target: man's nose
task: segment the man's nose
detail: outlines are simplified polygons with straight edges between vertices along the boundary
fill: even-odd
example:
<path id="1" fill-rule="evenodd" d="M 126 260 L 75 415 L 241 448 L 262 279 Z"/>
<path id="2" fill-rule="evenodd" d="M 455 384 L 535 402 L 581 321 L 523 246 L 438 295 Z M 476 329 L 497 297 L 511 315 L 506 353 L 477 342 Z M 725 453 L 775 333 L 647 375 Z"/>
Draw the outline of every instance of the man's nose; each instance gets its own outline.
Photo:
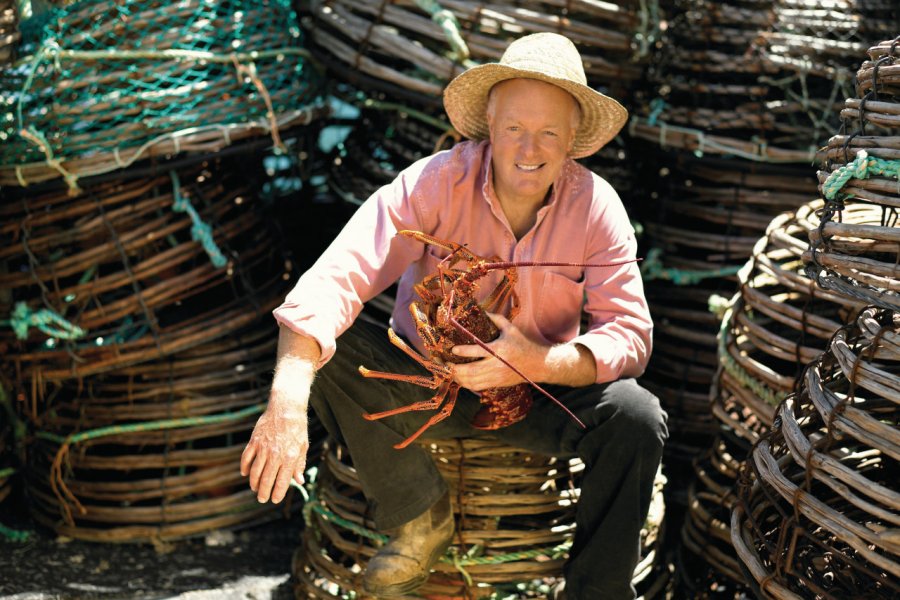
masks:
<path id="1" fill-rule="evenodd" d="M 532 156 L 536 153 L 538 145 L 537 142 L 537 138 L 535 134 L 525 133 L 521 139 L 521 146 L 522 154 L 526 157 Z"/>

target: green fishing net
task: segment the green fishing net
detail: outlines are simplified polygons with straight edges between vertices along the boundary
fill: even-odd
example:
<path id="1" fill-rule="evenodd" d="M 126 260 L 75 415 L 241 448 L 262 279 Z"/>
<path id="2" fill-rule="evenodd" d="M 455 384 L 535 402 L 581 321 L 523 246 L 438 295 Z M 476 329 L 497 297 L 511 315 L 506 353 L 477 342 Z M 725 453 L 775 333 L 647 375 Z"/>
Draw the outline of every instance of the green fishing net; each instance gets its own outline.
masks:
<path id="1" fill-rule="evenodd" d="M 0 185 L 26 185 L 33 182 L 64 177 L 74 189 L 79 178 L 125 167 L 146 157 L 188 151 L 215 151 L 247 136 L 269 135 L 276 146 L 281 144 L 279 133 L 292 126 L 308 122 L 317 108 L 324 78 L 304 50 L 302 34 L 289 0 L 133 0 L 80 0 L 37 13 L 20 23 L 23 39 L 17 63 L 0 71 Z"/>

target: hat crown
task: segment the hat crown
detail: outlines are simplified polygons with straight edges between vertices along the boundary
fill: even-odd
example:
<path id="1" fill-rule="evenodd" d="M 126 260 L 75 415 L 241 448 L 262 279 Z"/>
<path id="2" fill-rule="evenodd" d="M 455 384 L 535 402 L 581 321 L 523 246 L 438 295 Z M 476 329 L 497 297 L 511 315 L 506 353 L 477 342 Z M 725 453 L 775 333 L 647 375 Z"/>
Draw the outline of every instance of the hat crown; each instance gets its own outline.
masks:
<path id="1" fill-rule="evenodd" d="M 510 44 L 502 56 L 500 61 L 501 65 L 525 71 L 532 71 L 553 78 L 572 81 L 584 85 L 588 84 L 580 55 L 574 44 L 567 38 L 561 35 L 553 33 L 537 33 L 520 38 Z"/>

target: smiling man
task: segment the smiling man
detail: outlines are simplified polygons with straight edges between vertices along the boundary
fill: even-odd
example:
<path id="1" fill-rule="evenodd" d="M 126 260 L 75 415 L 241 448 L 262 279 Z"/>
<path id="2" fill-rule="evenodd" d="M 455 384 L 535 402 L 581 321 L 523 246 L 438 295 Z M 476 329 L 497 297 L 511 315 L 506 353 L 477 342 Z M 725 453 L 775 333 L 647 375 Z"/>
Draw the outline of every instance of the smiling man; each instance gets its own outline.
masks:
<path id="1" fill-rule="evenodd" d="M 267 409 L 260 418 L 241 460 L 241 469 L 261 502 L 282 500 L 292 479 L 302 483 L 308 445 L 306 423 L 310 403 L 329 432 L 349 448 L 376 525 L 392 538 L 369 562 L 362 582 L 367 592 L 384 599 L 414 593 L 452 540 L 454 528 L 447 487 L 427 452 L 414 445 L 399 451 L 392 447 L 416 431 L 424 420 L 422 413 L 409 412 L 372 422 L 361 417 L 429 399 L 433 390 L 401 382 L 365 379 L 356 372 L 360 364 L 384 372 L 422 375 L 420 368 L 389 341 L 383 329 L 357 318 L 364 304 L 399 279 L 397 302 L 390 324 L 400 336 L 424 353 L 408 308 L 416 298 L 413 286 L 434 272 L 447 253 L 396 233 L 412 229 L 463 244 L 480 256 L 499 256 L 502 260 L 600 264 L 619 263 L 635 258 L 634 232 L 616 192 L 605 181 L 573 160 L 594 153 L 618 133 L 628 116 L 621 104 L 587 86 L 580 54 L 569 39 L 550 32 L 523 37 L 510 45 L 500 62 L 471 68 L 448 85 L 443 104 L 455 128 L 471 140 L 416 162 L 367 200 L 312 268 L 304 274 L 275 314 L 280 327 L 277 367 Z M 658 399 L 635 383 L 650 355 L 652 326 L 638 269 L 634 263 L 599 269 L 567 266 L 520 269 L 515 289 L 522 309 L 512 320 L 492 315 L 501 335 L 488 346 L 532 381 L 542 384 L 587 426 L 583 428 L 551 402 L 538 400 L 524 420 L 489 433 L 514 446 L 561 457 L 579 456 L 585 463 L 573 545 L 565 569 L 565 582 L 554 591 L 554 598 L 630 600 L 636 596 L 630 580 L 639 556 L 639 536 L 648 508 L 667 430 Z M 452 415 L 426 432 L 442 438 L 481 435 L 471 424 L 479 406 L 478 391 L 522 383 L 522 377 L 478 345 L 459 345 L 453 353 L 477 360 L 453 366 L 454 378 L 463 388 Z M 584 331 L 580 330 L 582 310 L 590 317 Z"/>

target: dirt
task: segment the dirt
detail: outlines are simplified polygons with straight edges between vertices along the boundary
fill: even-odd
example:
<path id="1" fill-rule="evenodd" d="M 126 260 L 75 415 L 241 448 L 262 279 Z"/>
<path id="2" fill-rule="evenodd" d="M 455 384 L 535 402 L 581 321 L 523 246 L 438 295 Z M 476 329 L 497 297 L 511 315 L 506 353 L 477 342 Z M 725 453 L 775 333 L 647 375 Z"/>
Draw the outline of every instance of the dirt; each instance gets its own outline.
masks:
<path id="1" fill-rule="evenodd" d="M 97 599 L 160 600 L 164 599 L 195 600 L 287 600 L 294 598 L 290 581 L 291 557 L 299 543 L 303 520 L 299 514 L 238 531 L 213 531 L 201 537 L 157 545 L 132 543 L 122 544 L 105 544 L 65 538 L 35 524 L 22 509 L 6 503 L 0 504 L 0 524 L 29 533 L 26 541 L 14 541 L 0 534 L 0 600 L 42 600 Z"/>

